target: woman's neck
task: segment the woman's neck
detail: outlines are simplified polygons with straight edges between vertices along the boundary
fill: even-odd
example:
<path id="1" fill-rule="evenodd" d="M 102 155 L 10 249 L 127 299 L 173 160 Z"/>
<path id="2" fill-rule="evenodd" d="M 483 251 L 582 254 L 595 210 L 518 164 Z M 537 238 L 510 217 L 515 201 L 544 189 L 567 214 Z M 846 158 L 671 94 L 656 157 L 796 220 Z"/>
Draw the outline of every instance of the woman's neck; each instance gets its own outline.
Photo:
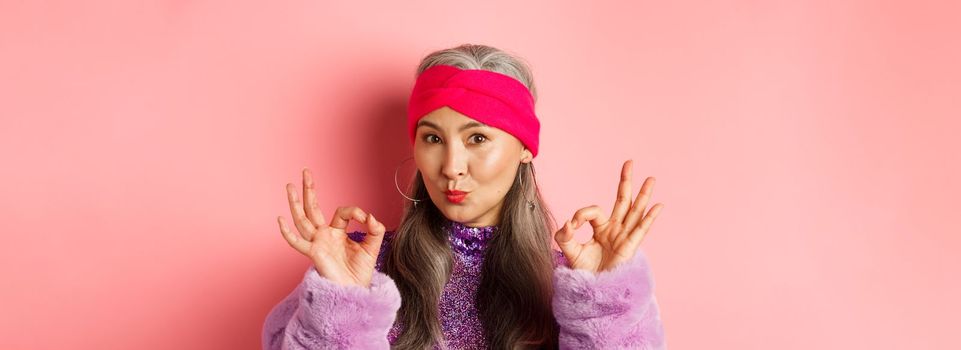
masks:
<path id="1" fill-rule="evenodd" d="M 446 221 L 445 230 L 449 236 L 452 248 L 462 253 L 469 253 L 483 251 L 486 247 L 489 241 L 497 231 L 497 225 L 492 225 L 477 227 L 472 227 L 462 223 L 450 220 Z"/>

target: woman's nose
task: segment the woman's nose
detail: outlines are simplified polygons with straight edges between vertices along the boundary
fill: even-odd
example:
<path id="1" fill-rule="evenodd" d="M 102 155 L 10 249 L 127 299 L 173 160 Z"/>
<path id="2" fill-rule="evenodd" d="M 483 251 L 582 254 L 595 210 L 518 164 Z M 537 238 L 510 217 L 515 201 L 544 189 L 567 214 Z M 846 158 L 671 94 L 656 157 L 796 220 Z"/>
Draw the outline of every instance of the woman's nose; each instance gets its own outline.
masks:
<path id="1" fill-rule="evenodd" d="M 465 149 L 456 145 L 448 147 L 445 156 L 442 172 L 447 177 L 452 179 L 464 176 L 466 172 L 467 166 L 468 155 Z"/>

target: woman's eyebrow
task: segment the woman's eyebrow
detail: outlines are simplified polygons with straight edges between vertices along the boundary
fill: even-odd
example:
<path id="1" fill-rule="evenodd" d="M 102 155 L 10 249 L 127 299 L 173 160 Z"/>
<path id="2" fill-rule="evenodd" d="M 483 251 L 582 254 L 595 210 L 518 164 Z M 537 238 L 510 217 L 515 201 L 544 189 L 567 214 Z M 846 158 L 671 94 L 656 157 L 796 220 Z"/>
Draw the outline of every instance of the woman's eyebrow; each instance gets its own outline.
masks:
<path id="1" fill-rule="evenodd" d="M 470 128 L 477 127 L 488 127 L 488 125 L 486 124 L 474 121 L 471 121 L 461 126 L 457 131 L 462 131 Z M 427 120 L 422 120 L 418 121 L 417 128 L 425 126 L 440 130 L 440 127 L 436 124 Z"/>

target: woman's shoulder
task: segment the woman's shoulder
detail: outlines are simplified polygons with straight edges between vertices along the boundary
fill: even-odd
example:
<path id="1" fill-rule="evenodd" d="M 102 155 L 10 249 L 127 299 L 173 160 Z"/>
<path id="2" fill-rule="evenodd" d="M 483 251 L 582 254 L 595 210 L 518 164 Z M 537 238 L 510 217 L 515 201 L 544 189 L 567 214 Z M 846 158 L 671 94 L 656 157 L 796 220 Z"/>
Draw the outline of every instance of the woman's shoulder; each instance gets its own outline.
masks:
<path id="1" fill-rule="evenodd" d="M 376 260 L 375 270 L 382 271 L 383 263 L 392 245 L 392 243 L 396 230 L 387 230 L 385 232 L 380 251 Z M 363 242 L 368 233 L 365 231 L 354 231 L 347 233 L 348 237 L 355 242 Z"/>
<path id="2" fill-rule="evenodd" d="M 569 267 L 569 264 L 566 258 L 562 252 L 558 250 L 552 250 L 553 256 L 554 266 L 555 268 L 562 267 Z"/>
<path id="3" fill-rule="evenodd" d="M 347 232 L 348 237 L 356 242 L 360 242 L 364 240 L 364 239 L 368 233 L 365 231 L 361 231 L 357 231 Z M 384 236 L 384 243 L 386 243 L 393 238 L 394 234 L 395 234 L 396 230 L 386 230 Z"/>

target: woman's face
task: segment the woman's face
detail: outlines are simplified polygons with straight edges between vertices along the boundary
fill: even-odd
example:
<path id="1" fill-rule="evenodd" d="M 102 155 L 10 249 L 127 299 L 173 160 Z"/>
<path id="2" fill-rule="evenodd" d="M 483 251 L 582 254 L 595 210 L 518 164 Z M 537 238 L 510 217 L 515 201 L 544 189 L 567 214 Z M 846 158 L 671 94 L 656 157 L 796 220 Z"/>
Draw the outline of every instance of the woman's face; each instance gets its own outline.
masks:
<path id="1" fill-rule="evenodd" d="M 414 158 L 432 201 L 448 219 L 473 227 L 497 225 L 503 201 L 514 180 L 519 164 L 530 162 L 533 156 L 516 137 L 497 128 L 488 126 L 445 106 L 431 112 L 418 121 L 414 146 Z M 464 196 L 448 195 L 450 190 L 466 192 Z"/>

